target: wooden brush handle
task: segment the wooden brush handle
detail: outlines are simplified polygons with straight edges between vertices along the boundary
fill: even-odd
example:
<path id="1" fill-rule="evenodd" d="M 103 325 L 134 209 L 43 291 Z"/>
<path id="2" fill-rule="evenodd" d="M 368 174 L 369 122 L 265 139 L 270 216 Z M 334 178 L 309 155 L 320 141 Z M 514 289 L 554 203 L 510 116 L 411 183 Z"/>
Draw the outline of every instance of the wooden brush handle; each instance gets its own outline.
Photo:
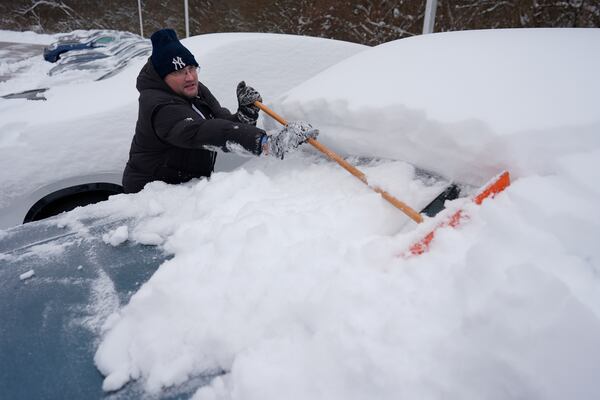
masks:
<path id="1" fill-rule="evenodd" d="M 365 174 L 349 163 L 337 154 L 315 139 L 309 138 L 308 141 L 311 145 L 333 160 L 361 181 L 370 188 L 381 195 L 386 200 L 394 206 L 399 209 L 416 222 L 420 224 L 423 220 L 423 216 L 403 202 L 399 200 L 387 192 L 375 186 L 369 184 Z M 280 123 L 285 126 L 288 124 L 286 120 L 268 107 L 257 100 L 254 104 L 271 117 Z"/>

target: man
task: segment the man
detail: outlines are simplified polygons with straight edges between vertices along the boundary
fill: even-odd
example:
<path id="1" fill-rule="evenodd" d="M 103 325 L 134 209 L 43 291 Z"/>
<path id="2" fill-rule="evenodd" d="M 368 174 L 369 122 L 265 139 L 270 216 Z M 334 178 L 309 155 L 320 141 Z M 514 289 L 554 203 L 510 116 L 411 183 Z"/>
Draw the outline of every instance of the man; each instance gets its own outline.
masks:
<path id="1" fill-rule="evenodd" d="M 163 29 L 154 33 L 151 38 L 153 48 L 151 56 L 137 77 L 137 88 L 140 93 L 138 118 L 128 161 L 123 174 L 123 187 L 126 194 L 141 191 L 147 183 L 158 180 L 173 184 L 182 183 L 194 178 L 209 177 L 213 170 L 217 153 L 213 150 L 218 148 L 228 151 L 244 152 L 256 155 L 267 154 L 282 158 L 285 153 L 312 138 L 316 138 L 318 131 L 305 122 L 290 123 L 276 135 L 268 136 L 265 131 L 255 126 L 259 111 L 254 102 L 263 100 L 257 91 L 241 82 L 237 86 L 238 111 L 234 114 L 222 107 L 205 85 L 199 82 L 197 73 L 199 66 L 191 52 L 183 46 L 172 29 Z"/>

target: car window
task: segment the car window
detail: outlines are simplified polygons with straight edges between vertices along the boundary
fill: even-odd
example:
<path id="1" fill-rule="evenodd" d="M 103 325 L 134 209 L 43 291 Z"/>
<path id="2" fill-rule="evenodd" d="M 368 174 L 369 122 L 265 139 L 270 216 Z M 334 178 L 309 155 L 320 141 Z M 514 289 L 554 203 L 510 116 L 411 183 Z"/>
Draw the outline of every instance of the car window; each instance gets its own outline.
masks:
<path id="1" fill-rule="evenodd" d="M 104 45 L 113 41 L 114 41 L 114 38 L 112 37 L 100 37 L 94 41 L 94 45 Z"/>

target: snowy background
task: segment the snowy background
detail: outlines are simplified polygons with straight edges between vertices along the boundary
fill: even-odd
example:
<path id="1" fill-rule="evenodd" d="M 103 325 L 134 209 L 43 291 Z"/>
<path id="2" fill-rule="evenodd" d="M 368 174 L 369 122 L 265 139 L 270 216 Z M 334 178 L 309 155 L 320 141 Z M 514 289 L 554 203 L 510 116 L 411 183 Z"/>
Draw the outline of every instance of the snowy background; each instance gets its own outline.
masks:
<path id="1" fill-rule="evenodd" d="M 458 32 L 415 37 L 353 52 L 297 81 L 292 75 L 267 76 L 274 86 L 255 84 L 269 104 L 289 120 L 305 119 L 321 129 L 319 140 L 351 158 L 377 184 L 418 210 L 436 195 L 442 184 L 419 178 L 415 165 L 467 185 L 480 185 L 506 167 L 514 176 L 510 188 L 479 208 L 460 199 L 448 205 L 449 209 L 464 205 L 471 219 L 459 229 L 441 229 L 427 254 L 407 259 L 399 256 L 437 221 L 428 219 L 418 226 L 332 162 L 308 147 L 281 160 L 255 157 L 235 171 L 217 173 L 211 178 L 173 187 L 156 181 L 137 194 L 113 196 L 109 201 L 64 214 L 58 221 L 76 230 L 83 218 L 97 217 L 128 221 L 103 237 L 107 246 L 123 246 L 127 241 L 160 246 L 172 256 L 126 304 L 116 305 L 105 323 L 95 360 L 107 391 L 117 390 L 131 380 L 140 380 L 152 395 L 202 374 L 226 371 L 194 395 L 194 399 L 362 399 L 366 398 L 535 399 L 599 399 L 600 341 L 600 220 L 598 183 L 600 179 L 600 81 L 588 79 L 600 69 L 600 29 L 574 30 L 520 30 Z M 65 153 L 73 144 L 61 128 L 87 122 L 87 137 L 126 156 L 136 112 L 133 83 L 139 64 L 104 82 L 67 83 L 50 90 L 47 103 L 2 99 L 2 149 L 29 148 L 36 127 L 51 121 Z M 252 85 L 261 74 L 251 62 L 238 64 L 232 83 L 221 89 L 217 72 L 197 57 L 203 69 L 199 77 L 230 107 L 238 75 Z M 333 51 L 311 38 L 296 38 L 291 48 L 314 45 L 305 65 L 274 64 L 278 69 L 299 70 Z M 108 124 L 130 129 L 114 143 L 98 139 Z M 66 101 L 84 93 L 91 102 L 62 114 Z M 202 36 L 183 42 L 198 56 Z M 79 167 L 64 162 L 58 166 L 66 170 Z M 275 127 L 263 117 L 260 125 Z M 22 164 L 32 163 L 28 152 Z M 268 48 L 256 58 L 267 58 Z M 16 167 L 2 164 L 1 171 Z"/>

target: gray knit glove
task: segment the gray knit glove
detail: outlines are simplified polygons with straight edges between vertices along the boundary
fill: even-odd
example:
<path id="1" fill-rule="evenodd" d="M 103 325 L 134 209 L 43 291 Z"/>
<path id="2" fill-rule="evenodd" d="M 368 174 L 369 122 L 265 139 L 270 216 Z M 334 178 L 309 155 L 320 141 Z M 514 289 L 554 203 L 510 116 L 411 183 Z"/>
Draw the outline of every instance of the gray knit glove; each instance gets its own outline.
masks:
<path id="1" fill-rule="evenodd" d="M 290 122 L 275 135 L 269 137 L 266 144 L 267 148 L 267 154 L 283 159 L 284 155 L 292 149 L 296 148 L 301 144 L 306 142 L 309 138 L 316 139 L 319 133 L 319 130 L 312 127 L 309 123 L 302 121 L 295 121 Z"/>
<path id="2" fill-rule="evenodd" d="M 241 81 L 238 85 L 236 90 L 238 102 L 238 110 L 236 114 L 237 117 L 240 122 L 247 124 L 255 125 L 259 114 L 259 108 L 253 104 L 256 101 L 262 102 L 262 98 L 258 91 L 251 87 L 246 85 L 244 81 Z"/>

